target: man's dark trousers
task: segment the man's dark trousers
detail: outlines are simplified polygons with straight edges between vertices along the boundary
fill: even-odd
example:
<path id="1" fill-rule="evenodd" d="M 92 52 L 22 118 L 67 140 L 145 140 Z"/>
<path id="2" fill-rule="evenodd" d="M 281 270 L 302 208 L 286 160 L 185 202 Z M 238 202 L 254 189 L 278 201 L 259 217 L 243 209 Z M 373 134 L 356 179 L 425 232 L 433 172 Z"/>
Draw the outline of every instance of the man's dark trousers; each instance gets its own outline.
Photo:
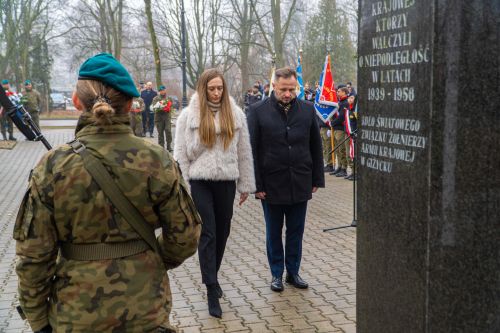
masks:
<path id="1" fill-rule="evenodd" d="M 151 134 L 153 134 L 154 130 L 155 118 L 155 113 L 148 110 L 146 110 L 142 112 L 143 132 L 145 135 L 148 131 Z"/>
<path id="2" fill-rule="evenodd" d="M 262 203 L 266 225 L 266 242 L 267 254 L 272 276 L 277 277 L 282 277 L 285 266 L 288 274 L 295 275 L 299 273 L 302 253 L 302 243 L 307 207 L 307 201 L 299 203 L 286 205 L 274 204 L 270 204 L 263 200 Z M 286 224 L 285 251 L 283 250 L 282 235 L 284 220 Z"/>
<path id="3" fill-rule="evenodd" d="M 155 113 L 150 111 L 148 114 L 149 119 L 148 120 L 148 130 L 151 135 L 153 134 L 155 125 Z"/>

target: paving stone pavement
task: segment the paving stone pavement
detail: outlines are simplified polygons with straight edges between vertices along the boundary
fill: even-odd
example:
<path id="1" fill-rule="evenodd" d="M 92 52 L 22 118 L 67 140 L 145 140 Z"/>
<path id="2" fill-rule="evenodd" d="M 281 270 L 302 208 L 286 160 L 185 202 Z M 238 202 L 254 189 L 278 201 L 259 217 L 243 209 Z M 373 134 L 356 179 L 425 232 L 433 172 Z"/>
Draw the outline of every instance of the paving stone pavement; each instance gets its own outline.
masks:
<path id="1" fill-rule="evenodd" d="M 231 232 L 220 274 L 220 283 L 224 293 L 221 303 L 223 312 L 222 320 L 210 317 L 207 310 L 205 289 L 202 284 L 197 255 L 191 258 L 178 268 L 169 272 L 173 296 L 173 308 L 171 321 L 183 332 L 356 332 L 355 298 L 356 290 L 355 256 L 356 240 L 355 229 L 350 228 L 329 232 L 321 232 L 325 228 L 350 224 L 352 217 L 352 182 L 326 175 L 326 188 L 318 191 L 309 203 L 303 249 L 301 275 L 310 285 L 308 290 L 299 290 L 285 284 L 285 291 L 281 293 L 272 292 L 269 287 L 270 276 L 265 249 L 265 230 L 261 206 L 257 200 L 250 198 L 242 207 L 235 205 Z M 12 230 L 16 212 L 26 186 L 29 172 L 46 150 L 41 143 L 20 141 L 14 150 L 0 150 L 0 332 L 31 332 L 28 325 L 20 319 L 13 306 L 17 303 L 17 280 L 15 272 L 15 243 L 12 239 Z M 52 129 L 46 131 L 46 137 L 54 146 L 73 139 L 73 131 L 69 129 Z"/>

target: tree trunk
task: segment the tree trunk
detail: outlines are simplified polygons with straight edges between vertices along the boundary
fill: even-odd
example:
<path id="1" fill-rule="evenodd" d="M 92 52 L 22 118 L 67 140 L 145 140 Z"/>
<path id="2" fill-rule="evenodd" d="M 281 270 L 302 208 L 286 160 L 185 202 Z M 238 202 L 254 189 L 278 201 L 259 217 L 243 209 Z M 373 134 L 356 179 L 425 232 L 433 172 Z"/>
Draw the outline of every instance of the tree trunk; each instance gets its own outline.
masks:
<path id="1" fill-rule="evenodd" d="M 154 27 L 153 22 L 151 6 L 151 0 L 144 0 L 145 4 L 145 10 L 147 18 L 148 24 L 148 29 L 150 34 L 153 51 L 154 58 L 155 62 L 156 78 L 156 83 L 158 87 L 162 84 L 161 71 L 161 65 L 159 47 Z"/>
<path id="2" fill-rule="evenodd" d="M 283 49 L 283 41 L 281 21 L 281 4 L 280 0 L 272 0 L 271 3 L 273 21 L 274 33 L 273 37 L 274 44 L 274 48 L 276 56 L 276 65 L 278 69 L 284 66 Z"/>
<path id="3" fill-rule="evenodd" d="M 108 47 L 106 23 L 107 18 L 106 17 L 105 8 L 103 8 L 102 3 L 99 1 L 97 2 L 99 14 L 100 41 L 100 46 L 101 52 L 109 52 Z"/>

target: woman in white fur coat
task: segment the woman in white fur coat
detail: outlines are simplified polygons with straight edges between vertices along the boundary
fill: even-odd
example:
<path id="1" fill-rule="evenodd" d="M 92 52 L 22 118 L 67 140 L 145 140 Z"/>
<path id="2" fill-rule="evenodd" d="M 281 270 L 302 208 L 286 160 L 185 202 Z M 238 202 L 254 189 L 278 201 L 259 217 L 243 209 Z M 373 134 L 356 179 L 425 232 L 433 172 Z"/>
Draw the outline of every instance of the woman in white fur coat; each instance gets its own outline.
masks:
<path id="1" fill-rule="evenodd" d="M 246 200 L 249 194 L 255 192 L 255 179 L 249 134 L 245 115 L 230 96 L 222 73 L 215 69 L 208 69 L 199 78 L 196 91 L 187 107 L 183 110 L 177 120 L 174 149 L 174 157 L 178 162 L 184 177 L 190 184 L 192 197 L 203 221 L 202 230 L 198 250 L 202 279 L 207 288 L 208 307 L 210 315 L 220 318 L 222 314 L 219 299 L 223 294 L 217 278 L 230 230 L 230 225 L 233 213 L 233 205 L 236 189 L 240 194 L 239 205 Z"/>

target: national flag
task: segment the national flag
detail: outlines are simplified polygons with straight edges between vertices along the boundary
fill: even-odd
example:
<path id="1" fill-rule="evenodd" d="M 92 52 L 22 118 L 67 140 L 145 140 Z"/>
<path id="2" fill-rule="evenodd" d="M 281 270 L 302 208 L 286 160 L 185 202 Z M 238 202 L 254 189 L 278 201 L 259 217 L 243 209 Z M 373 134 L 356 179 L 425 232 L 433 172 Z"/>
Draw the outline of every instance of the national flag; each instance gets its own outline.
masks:
<path id="1" fill-rule="evenodd" d="M 300 99 L 304 100 L 305 98 L 304 86 L 303 81 L 302 67 L 301 62 L 301 57 L 299 53 L 298 59 L 298 63 L 296 71 L 297 75 L 298 86 L 297 89 L 297 98 Z"/>
<path id="2" fill-rule="evenodd" d="M 327 55 L 325 61 L 323 72 L 322 81 L 320 81 L 320 95 L 319 102 L 322 104 L 336 106 L 338 105 L 338 100 L 335 88 L 335 84 L 333 78 L 332 72 L 331 70 L 330 55 Z"/>
<path id="3" fill-rule="evenodd" d="M 334 105 L 329 105 L 320 103 L 320 100 L 321 86 L 319 86 L 316 92 L 316 95 L 314 105 L 316 112 L 320 117 L 323 121 L 325 123 L 329 122 L 328 121 L 333 115 L 338 114 L 338 104 Z M 320 78 L 318 82 L 323 82 L 323 77 L 324 73 L 323 72 L 320 74 Z"/>
<path id="4" fill-rule="evenodd" d="M 349 155 L 352 161 L 353 159 L 354 161 L 354 141 L 351 135 L 352 133 L 351 125 L 350 120 L 350 110 L 348 106 L 345 110 L 345 114 L 344 125 L 347 136 L 348 134 L 349 140 L 349 147 L 350 147 L 349 151 Z"/>

